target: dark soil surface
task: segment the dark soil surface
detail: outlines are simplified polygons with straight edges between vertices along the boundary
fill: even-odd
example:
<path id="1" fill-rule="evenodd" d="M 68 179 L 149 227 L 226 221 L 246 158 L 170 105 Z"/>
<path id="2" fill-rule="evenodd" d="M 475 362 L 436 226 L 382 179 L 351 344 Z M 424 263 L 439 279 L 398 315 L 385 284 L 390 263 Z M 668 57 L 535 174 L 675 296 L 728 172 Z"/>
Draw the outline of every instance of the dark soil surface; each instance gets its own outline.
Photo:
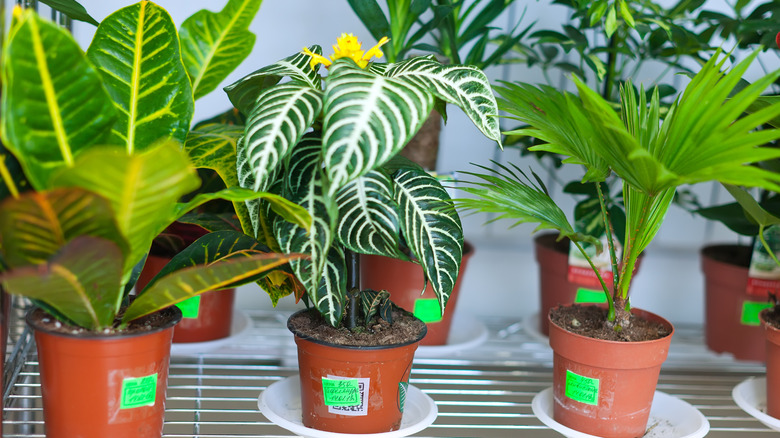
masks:
<path id="1" fill-rule="evenodd" d="M 730 245 L 714 245 L 703 248 L 702 253 L 714 260 L 724 263 L 747 268 L 749 267 L 752 252 L 752 248 L 748 246 Z"/>
<path id="2" fill-rule="evenodd" d="M 768 324 L 777 329 L 780 329 L 780 310 L 777 306 L 772 308 L 766 309 L 761 312 L 761 318 Z"/>
<path id="3" fill-rule="evenodd" d="M 339 345 L 350 346 L 382 346 L 408 343 L 421 339 L 421 334 L 426 328 L 425 324 L 406 311 L 396 308 L 393 312 L 393 325 L 381 320 L 367 328 L 362 326 L 352 330 L 345 328 L 335 328 L 329 325 L 319 313 L 313 310 L 295 314 L 288 322 L 288 328 L 295 333 L 304 337 Z"/>
<path id="4" fill-rule="evenodd" d="M 611 341 L 630 342 L 636 342 L 656 340 L 667 336 L 671 333 L 671 329 L 657 322 L 647 321 L 632 314 L 629 327 L 617 332 L 605 326 L 607 309 L 596 306 L 584 306 L 574 305 L 572 306 L 561 306 L 551 309 L 550 314 L 553 323 L 573 333 L 592 338 Z"/>
<path id="5" fill-rule="evenodd" d="M 111 336 L 120 334 L 125 335 L 137 335 L 152 331 L 171 324 L 172 320 L 181 313 L 171 308 L 167 308 L 162 311 L 151 314 L 133 321 L 123 330 L 109 329 L 103 331 L 97 332 L 90 331 L 80 327 L 64 324 L 56 319 L 48 313 L 41 309 L 35 309 L 28 318 L 34 325 L 38 329 L 49 332 L 61 334 L 89 337 Z"/>

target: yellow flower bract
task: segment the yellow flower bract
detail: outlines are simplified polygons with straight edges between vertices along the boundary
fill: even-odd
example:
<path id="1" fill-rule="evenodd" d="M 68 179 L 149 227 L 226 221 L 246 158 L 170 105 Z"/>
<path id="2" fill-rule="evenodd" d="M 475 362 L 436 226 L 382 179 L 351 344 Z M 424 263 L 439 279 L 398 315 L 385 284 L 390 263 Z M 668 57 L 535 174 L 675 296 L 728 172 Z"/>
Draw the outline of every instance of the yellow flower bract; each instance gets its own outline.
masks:
<path id="1" fill-rule="evenodd" d="M 365 68 L 370 60 L 375 57 L 380 58 L 384 55 L 380 48 L 390 40 L 386 37 L 381 38 L 379 42 L 365 53 L 361 48 L 362 43 L 354 35 L 343 33 L 337 40 L 337 44 L 333 45 L 334 52 L 329 59 L 312 52 L 307 48 L 302 49 L 304 54 L 311 56 L 310 66 L 314 69 L 318 64 L 322 64 L 328 67 L 337 59 L 344 58 L 350 58 L 362 68 Z"/>

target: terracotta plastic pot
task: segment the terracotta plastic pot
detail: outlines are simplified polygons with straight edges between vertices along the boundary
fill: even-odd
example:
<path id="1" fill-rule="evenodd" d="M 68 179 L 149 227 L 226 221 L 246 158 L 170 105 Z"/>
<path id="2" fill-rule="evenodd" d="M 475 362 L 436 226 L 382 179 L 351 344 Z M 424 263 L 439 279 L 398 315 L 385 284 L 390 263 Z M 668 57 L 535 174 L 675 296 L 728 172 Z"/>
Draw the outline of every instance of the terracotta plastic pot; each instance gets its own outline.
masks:
<path id="1" fill-rule="evenodd" d="M 220 339 L 230 336 L 233 319 L 235 295 L 235 288 L 216 291 L 211 291 L 189 299 L 177 305 L 183 312 L 183 320 L 175 327 L 173 342 L 178 343 L 203 342 Z M 142 290 L 160 271 L 172 258 L 149 255 L 136 284 L 136 290 Z"/>
<path id="2" fill-rule="evenodd" d="M 772 309 L 768 309 L 761 312 L 760 316 L 761 320 L 761 324 L 764 332 L 766 355 L 766 392 L 767 398 L 766 413 L 772 417 L 780 419 L 780 330 L 772 325 L 766 322 L 765 315 Z"/>
<path id="3" fill-rule="evenodd" d="M 543 233 L 534 238 L 536 259 L 539 265 L 540 285 L 540 308 L 539 328 L 542 334 L 549 336 L 549 325 L 547 316 L 550 310 L 560 305 L 568 305 L 573 303 L 584 304 L 597 304 L 606 303 L 606 297 L 602 290 L 594 290 L 593 286 L 574 283 L 568 280 L 569 256 L 569 239 L 565 238 L 557 241 L 558 233 Z M 640 268 L 642 255 L 636 264 L 635 273 Z"/>
<path id="4" fill-rule="evenodd" d="M 353 347 L 336 345 L 302 337 L 288 323 L 288 327 L 294 333 L 297 346 L 301 392 L 302 422 L 307 427 L 330 432 L 367 434 L 394 431 L 400 427 L 413 357 L 419 341 L 426 334 L 424 329 L 418 339 L 405 344 L 373 347 Z"/>
<path id="5" fill-rule="evenodd" d="M 701 267 L 705 280 L 705 337 L 708 348 L 719 353 L 732 353 L 736 359 L 743 360 L 764 361 L 766 357 L 764 334 L 759 322 L 758 313 L 769 305 L 766 297 L 747 295 L 748 271 L 752 249 L 748 246 L 728 245 L 713 245 L 701 249 Z"/>
<path id="6" fill-rule="evenodd" d="M 174 326 L 181 318 L 181 313 L 175 306 L 161 311 L 166 317 L 162 325 L 142 334 L 105 336 L 94 335 L 80 336 L 49 332 L 37 325 L 35 316 L 47 314 L 41 310 L 32 310 L 27 317 L 27 324 L 33 329 L 37 346 L 46 438 L 159 438 L 162 434 L 171 342 Z"/>
<path id="7" fill-rule="evenodd" d="M 670 335 L 658 340 L 643 342 L 619 342 L 599 340 L 578 335 L 567 331 L 551 322 L 550 327 L 550 344 L 554 352 L 553 367 L 554 419 L 565 426 L 583 433 L 609 438 L 631 438 L 644 436 L 661 366 L 667 356 L 674 328 L 668 321 L 654 314 L 633 308 L 634 314 L 649 320 L 658 321 L 670 328 Z"/>
<path id="8" fill-rule="evenodd" d="M 439 303 L 433 290 L 430 286 L 425 287 L 425 277 L 422 269 L 419 264 L 381 256 L 371 255 L 360 255 L 360 276 L 362 289 L 386 290 L 390 292 L 392 301 L 398 306 L 412 313 L 427 324 L 428 333 L 420 343 L 422 345 L 443 345 L 447 343 L 454 313 L 457 305 L 462 276 L 466 271 L 467 264 L 474 252 L 473 246 L 465 241 L 459 276 L 449 298 L 444 315 L 441 314 Z M 426 292 L 420 294 L 424 287 Z"/>

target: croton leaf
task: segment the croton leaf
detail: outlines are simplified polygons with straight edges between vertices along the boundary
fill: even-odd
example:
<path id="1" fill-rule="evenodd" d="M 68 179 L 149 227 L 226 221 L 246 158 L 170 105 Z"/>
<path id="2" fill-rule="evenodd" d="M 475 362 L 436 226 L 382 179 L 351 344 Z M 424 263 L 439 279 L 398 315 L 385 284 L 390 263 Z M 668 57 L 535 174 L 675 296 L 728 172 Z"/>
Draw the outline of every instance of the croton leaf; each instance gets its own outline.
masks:
<path id="1" fill-rule="evenodd" d="M 488 138 L 501 144 L 501 134 L 499 126 L 497 105 L 488 79 L 484 73 L 476 67 L 464 65 L 444 65 L 429 57 L 417 57 L 391 65 L 385 73 L 386 77 L 403 78 L 413 82 L 422 88 L 434 93 L 437 97 L 462 109 L 480 131 Z"/>
<path id="2" fill-rule="evenodd" d="M 196 100 L 212 91 L 250 54 L 255 42 L 255 35 L 247 29 L 260 8 L 262 0 L 230 0 L 218 14 L 207 10 L 200 10 L 185 20 L 181 25 L 180 34 L 183 61 L 189 75 Z"/>
<path id="3" fill-rule="evenodd" d="M 143 294 L 133 301 L 121 320 L 125 323 L 211 290 L 217 290 L 254 279 L 278 268 L 301 255 L 269 253 L 248 250 L 234 252 L 230 255 L 206 264 L 186 268 L 175 271 L 164 277 L 159 279 L 152 285 L 146 288 Z"/>
<path id="4" fill-rule="evenodd" d="M 294 145 L 298 143 L 303 135 L 310 127 L 320 112 L 322 105 L 321 91 L 310 87 L 296 84 L 283 84 L 264 91 L 258 96 L 255 108 L 249 115 L 241 148 L 238 152 L 239 158 L 239 170 L 253 172 L 254 187 L 249 187 L 256 190 L 266 190 L 272 182 L 273 176 Z"/>
<path id="5" fill-rule="evenodd" d="M 350 181 L 387 162 L 402 149 L 420 128 L 433 107 L 433 96 L 412 82 L 402 78 L 389 78 L 374 75 L 361 69 L 351 60 L 342 58 L 335 61 L 330 67 L 324 101 L 323 141 L 324 159 L 327 174 L 330 181 L 329 195 L 333 195 L 340 188 Z"/>
<path id="6" fill-rule="evenodd" d="M 184 143 L 194 111 L 192 88 L 182 61 L 176 27 L 167 11 L 149 1 L 142 1 L 112 13 L 101 22 L 87 51 L 87 56 L 97 67 L 119 112 L 119 118 L 112 130 L 112 144 L 123 145 L 128 153 L 145 150 L 158 140 L 171 139 Z"/>
<path id="7" fill-rule="evenodd" d="M 96 331 L 112 326 L 122 297 L 123 256 L 121 250 L 111 241 L 97 237 L 87 236 L 79 236 L 67 243 L 60 252 L 44 264 L 16 268 L 0 275 L 0 283 L 10 293 L 42 301 L 73 322 L 86 329 Z"/>
<path id="8" fill-rule="evenodd" d="M 0 143 L 0 201 L 10 196 L 18 196 L 19 193 L 24 192 L 30 189 L 30 185 L 22 170 L 21 165 L 17 159 Z"/>
<path id="9" fill-rule="evenodd" d="M 87 11 L 84 6 L 74 0 L 38 0 L 42 3 L 45 4 L 55 10 L 62 12 L 71 19 L 86 22 L 98 26 L 99 24 Z"/>
<path id="10" fill-rule="evenodd" d="M 41 190 L 46 188 L 51 173 L 60 167 L 73 165 L 74 157 L 81 151 L 106 142 L 117 114 L 109 96 L 101 82 L 100 76 L 87 60 L 78 44 L 67 31 L 39 18 L 32 10 L 26 9 L 18 12 L 17 20 L 6 43 L 2 73 L 2 131 L 4 144 L 20 161 L 33 188 Z"/>
<path id="11" fill-rule="evenodd" d="M 336 198 L 339 211 L 337 230 L 339 239 L 348 249 L 357 253 L 381 255 L 403 259 L 407 258 L 399 249 L 399 241 L 400 231 L 398 207 L 394 199 L 394 188 L 392 180 L 385 172 L 377 171 L 371 171 L 365 175 L 351 182 L 338 191 Z"/>
<path id="12" fill-rule="evenodd" d="M 64 169 L 52 178 L 52 185 L 62 187 L 80 187 L 93 191 L 110 201 L 120 231 L 127 239 L 130 246 L 130 254 L 125 267 L 130 268 L 148 252 L 153 239 L 179 216 L 177 202 L 181 197 L 197 188 L 200 183 L 186 153 L 174 143 L 163 143 L 142 153 L 129 155 L 120 147 L 108 147 L 90 150 L 78 156 L 74 167 Z"/>
<path id="13" fill-rule="evenodd" d="M 439 301 L 442 314 L 457 279 L 463 251 L 463 231 L 458 214 L 449 201 L 449 196 L 438 180 L 419 167 L 411 166 L 397 170 L 392 176 L 396 185 L 395 194 L 400 210 L 400 222 L 406 242 L 412 252 L 419 261 Z"/>
<path id="14" fill-rule="evenodd" d="M 300 52 L 291 56 L 251 73 L 238 81 L 224 88 L 232 104 L 243 113 L 247 115 L 251 113 L 257 101 L 257 97 L 261 92 L 278 83 L 284 77 L 290 77 L 292 81 L 307 85 L 315 90 L 321 90 L 321 77 L 310 65 L 311 56 Z M 315 45 L 308 48 L 311 52 L 319 55 L 323 54 L 320 46 Z"/>
<path id="15" fill-rule="evenodd" d="M 115 223 L 111 206 L 107 200 L 89 191 L 79 188 L 61 188 L 42 192 L 26 192 L 19 197 L 5 199 L 0 206 L 0 248 L 7 263 L 12 267 L 44 263 L 75 237 L 85 235 L 99 237 L 112 241 L 120 249 L 121 255 L 127 255 L 128 245 Z"/>

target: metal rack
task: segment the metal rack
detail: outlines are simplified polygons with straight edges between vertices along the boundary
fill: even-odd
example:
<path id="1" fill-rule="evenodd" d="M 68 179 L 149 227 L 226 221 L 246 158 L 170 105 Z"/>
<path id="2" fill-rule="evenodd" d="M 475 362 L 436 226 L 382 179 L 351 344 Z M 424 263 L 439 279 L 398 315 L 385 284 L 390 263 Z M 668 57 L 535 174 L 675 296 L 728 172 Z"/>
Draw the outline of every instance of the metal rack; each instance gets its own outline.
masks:
<path id="1" fill-rule="evenodd" d="M 544 426 L 532 413 L 531 402 L 535 394 L 551 385 L 552 353 L 545 341 L 525 328 L 524 322 L 492 319 L 483 321 L 490 333 L 487 341 L 478 347 L 453 353 L 443 358 L 416 358 L 410 383 L 428 393 L 437 403 L 440 414 L 433 425 L 415 436 L 442 437 L 556 437 L 560 435 Z M 295 346 L 284 324 L 288 315 L 281 312 L 252 311 L 247 313 L 251 320 L 250 328 L 213 351 L 172 357 L 164 432 L 166 438 L 191 437 L 268 437 L 293 436 L 289 432 L 269 422 L 257 409 L 258 395 L 273 382 L 296 374 Z M 712 437 L 727 437 L 775 433 L 736 407 L 730 395 L 733 387 L 748 377 L 764 375 L 763 364 L 736 362 L 727 356 L 714 355 L 704 348 L 700 327 L 677 327 L 669 357 L 662 370 L 658 390 L 677 396 L 700 409 L 710 420 Z M 5 437 L 44 437 L 36 354 L 32 338 L 20 321 L 22 310 L 17 308 L 12 317 L 12 353 L 6 364 L 5 418 L 4 425 Z"/>

